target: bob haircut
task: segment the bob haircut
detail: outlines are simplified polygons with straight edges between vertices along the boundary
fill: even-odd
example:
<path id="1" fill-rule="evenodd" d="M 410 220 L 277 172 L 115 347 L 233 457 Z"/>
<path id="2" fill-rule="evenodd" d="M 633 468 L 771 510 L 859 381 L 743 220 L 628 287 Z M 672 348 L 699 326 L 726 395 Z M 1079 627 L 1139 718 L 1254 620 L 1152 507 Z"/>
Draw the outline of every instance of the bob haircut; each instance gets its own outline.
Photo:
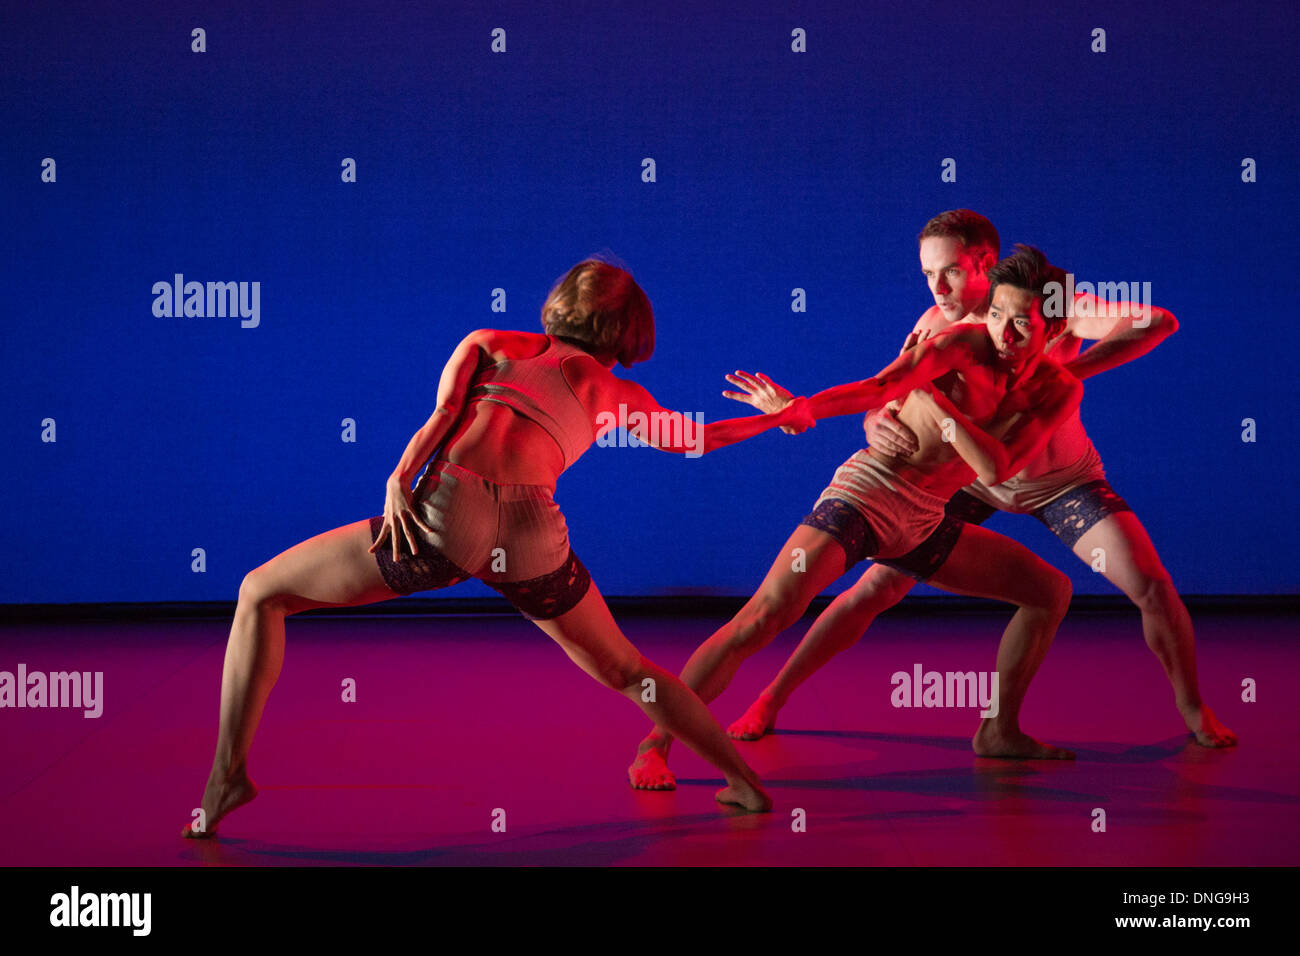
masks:
<path id="1" fill-rule="evenodd" d="M 573 342 L 599 358 L 614 357 L 624 368 L 649 359 L 653 353 L 655 336 L 653 311 L 649 299 L 627 270 L 598 258 L 589 258 L 574 266 L 551 289 L 541 309 L 541 324 L 546 333 Z"/>

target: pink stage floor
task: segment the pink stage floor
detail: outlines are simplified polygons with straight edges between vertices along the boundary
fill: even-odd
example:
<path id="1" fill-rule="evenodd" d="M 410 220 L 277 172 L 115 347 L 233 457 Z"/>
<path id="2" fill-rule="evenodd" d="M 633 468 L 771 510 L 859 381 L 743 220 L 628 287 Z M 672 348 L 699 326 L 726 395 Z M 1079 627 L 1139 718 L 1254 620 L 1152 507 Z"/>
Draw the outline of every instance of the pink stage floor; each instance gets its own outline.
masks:
<path id="1" fill-rule="evenodd" d="M 775 736 L 739 746 L 777 800 L 771 815 L 736 814 L 714 805 L 717 772 L 679 744 L 673 756 L 680 787 L 673 793 L 633 792 L 624 771 L 646 726 L 639 709 L 587 678 L 533 626 L 516 617 L 290 618 L 284 673 L 267 708 L 249 766 L 262 795 L 222 824 L 220 841 L 200 845 L 177 837 L 200 798 L 214 744 L 222 657 L 228 624 L 209 621 L 6 625 L 0 628 L 0 671 L 104 671 L 104 714 L 96 720 L 70 710 L 4 709 L 0 749 L 1 865 L 762 865 L 1295 865 L 1300 862 L 1300 696 L 1294 689 L 1300 653 L 1294 616 L 1196 612 L 1202 692 L 1242 743 L 1232 752 L 1204 751 L 1184 733 L 1162 671 L 1142 640 L 1136 612 L 1070 615 L 1030 693 L 1022 719 L 1027 732 L 1078 751 L 1074 764 L 977 759 L 968 746 L 977 722 L 974 710 L 893 708 L 889 675 L 897 671 L 989 669 L 1004 617 L 983 613 L 886 615 L 864 640 L 811 680 L 784 711 Z M 675 671 L 719 619 L 625 617 L 625 631 L 651 659 Z M 724 726 L 741 713 L 805 631 L 805 621 L 748 662 L 712 710 Z M 357 703 L 341 702 L 343 679 L 357 681 Z M 1241 701 L 1245 678 L 1258 682 L 1258 703 Z M 1106 833 L 1091 829 L 1096 807 L 1106 810 Z M 806 833 L 791 829 L 795 808 L 806 811 Z M 506 812 L 506 833 L 490 829 L 495 809 Z"/>

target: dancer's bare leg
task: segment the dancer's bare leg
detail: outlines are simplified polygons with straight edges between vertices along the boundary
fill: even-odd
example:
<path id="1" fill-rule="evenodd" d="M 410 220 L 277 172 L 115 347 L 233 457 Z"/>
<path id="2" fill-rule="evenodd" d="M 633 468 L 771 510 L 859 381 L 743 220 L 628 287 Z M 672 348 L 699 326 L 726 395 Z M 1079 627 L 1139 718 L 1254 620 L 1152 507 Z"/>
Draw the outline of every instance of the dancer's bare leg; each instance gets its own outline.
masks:
<path id="1" fill-rule="evenodd" d="M 771 567 L 758 591 L 731 620 L 717 631 L 694 652 L 683 669 L 680 679 L 707 704 L 726 688 L 742 661 L 800 618 L 814 597 L 845 572 L 844 548 L 830 534 L 801 524 L 791 535 Z M 673 789 L 676 783 L 666 763 L 673 736 L 671 729 L 658 723 L 638 747 L 637 757 L 627 771 L 633 787 L 649 789 Z M 796 558 L 796 549 L 802 549 L 802 555 Z"/>
<path id="2" fill-rule="evenodd" d="M 820 614 L 775 678 L 742 715 L 727 729 L 730 737 L 745 740 L 757 740 L 774 728 L 777 714 L 797 688 L 835 655 L 849 648 L 859 640 L 877 616 L 900 602 L 915 584 L 913 579 L 884 565 L 872 564 L 852 587 L 841 594 Z"/>
<path id="3" fill-rule="evenodd" d="M 1174 690 L 1176 706 L 1199 744 L 1208 747 L 1229 747 L 1238 743 L 1235 734 L 1221 724 L 1211 710 L 1201 699 L 1197 680 L 1193 626 L 1190 617 L 1140 520 L 1133 512 L 1119 512 L 1108 516 L 1084 533 L 1073 546 L 1075 554 L 1088 565 L 1093 567 L 1095 548 L 1103 551 L 1106 578 L 1127 595 L 1140 611 L 1145 640 L 1164 668 Z"/>
<path id="4" fill-rule="evenodd" d="M 983 719 L 971 745 L 979 756 L 1048 759 L 1074 759 L 1073 752 L 1039 742 L 1019 729 L 1019 714 L 1028 686 L 1042 661 L 1069 606 L 1072 588 L 1068 577 L 1013 540 L 984 528 L 967 524 L 946 562 L 928 583 L 959 594 L 996 599 L 1016 604 L 1019 608 L 1005 630 L 998 649 L 996 667 L 999 677 L 998 715 Z"/>
<path id="5" fill-rule="evenodd" d="M 769 811 L 772 803 L 752 769 L 743 760 L 705 705 L 681 680 L 645 658 L 623 634 L 615 622 L 594 582 L 580 603 L 561 617 L 534 622 L 549 636 L 590 676 L 636 703 L 656 723 L 682 739 L 685 744 L 724 773 L 728 786 L 714 796 L 719 802 L 737 805 L 752 811 Z"/>
<path id="6" fill-rule="evenodd" d="M 258 793 L 246 770 L 249 750 L 267 699 L 279 675 L 284 655 L 285 616 L 315 607 L 363 605 L 398 597 L 384 582 L 374 555 L 369 552 L 372 540 L 368 521 L 364 520 L 328 531 L 295 545 L 245 576 L 242 582 L 223 666 L 218 740 L 212 768 L 201 802 L 205 815 L 205 831 L 197 833 L 187 824 L 182 835 L 195 838 L 212 837 L 219 823 L 227 814 L 252 800 Z"/>

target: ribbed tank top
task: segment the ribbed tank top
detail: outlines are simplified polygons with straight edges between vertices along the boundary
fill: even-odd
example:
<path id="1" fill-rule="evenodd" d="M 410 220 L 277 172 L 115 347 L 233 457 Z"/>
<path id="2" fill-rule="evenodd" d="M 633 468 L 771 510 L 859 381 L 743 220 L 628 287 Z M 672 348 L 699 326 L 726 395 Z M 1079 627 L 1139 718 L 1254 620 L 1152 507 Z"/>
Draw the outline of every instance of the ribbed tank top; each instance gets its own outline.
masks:
<path id="1" fill-rule="evenodd" d="M 596 439 L 592 419 L 565 377 L 562 368 L 563 361 L 578 354 L 587 354 L 579 348 L 548 336 L 548 346 L 541 354 L 530 358 L 502 360 L 478 372 L 468 394 L 469 400 L 489 401 L 506 406 L 537 424 L 553 438 L 563 454 L 565 470 L 571 466 Z"/>

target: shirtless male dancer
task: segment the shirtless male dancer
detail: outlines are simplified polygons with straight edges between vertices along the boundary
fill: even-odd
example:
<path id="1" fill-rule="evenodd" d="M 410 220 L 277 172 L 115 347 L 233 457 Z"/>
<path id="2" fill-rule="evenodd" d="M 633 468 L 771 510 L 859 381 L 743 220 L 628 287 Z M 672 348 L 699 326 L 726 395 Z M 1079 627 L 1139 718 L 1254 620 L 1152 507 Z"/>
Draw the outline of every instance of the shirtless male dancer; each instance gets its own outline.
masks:
<path id="1" fill-rule="evenodd" d="M 1106 481 L 1102 463 L 1076 412 L 1053 435 L 1043 452 L 1010 481 L 990 487 L 979 481 L 956 494 L 946 508 L 949 517 L 980 524 L 997 510 L 1035 515 L 1090 567 L 1100 550 L 1105 559 L 1100 571 L 1140 609 L 1146 642 L 1162 664 L 1172 686 L 1178 710 L 1199 744 L 1208 747 L 1232 747 L 1237 739 L 1202 701 L 1197 683 L 1193 629 L 1190 617 L 1141 522 Z M 837 653 L 853 646 L 877 615 L 900 602 L 915 583 L 906 567 L 885 559 L 872 565 L 852 588 L 842 593 L 818 618 L 774 680 L 728 730 L 733 738 L 754 740 L 771 730 L 778 712 L 798 686 Z M 921 269 L 936 303 L 921 316 L 905 343 L 903 351 L 958 323 L 983 324 L 989 283 L 987 271 L 999 253 L 999 237 L 990 220 L 970 210 L 951 210 L 933 218 L 919 235 Z M 1080 379 L 1120 366 L 1148 352 L 1176 330 L 1178 321 L 1166 310 L 1129 303 L 1106 303 L 1086 295 L 1068 317 L 1065 332 L 1048 346 L 1047 353 Z M 917 435 L 897 418 L 892 404 L 867 414 L 865 429 L 870 445 L 903 456 L 917 449 Z M 946 540 L 937 535 L 919 548 L 939 561 Z M 1082 339 L 1098 341 L 1080 356 Z"/>
<path id="2" fill-rule="evenodd" d="M 1062 330 L 1065 320 L 1043 315 L 1044 287 L 1066 275 L 1035 249 L 1023 248 L 990 270 L 993 303 L 988 326 L 958 325 L 905 352 L 875 378 L 831 388 L 806 400 L 814 418 L 867 411 L 894 397 L 906 396 L 898 416 L 919 438 L 915 451 L 898 457 L 875 448 L 859 451 L 840 467 L 810 513 L 787 541 L 759 589 L 739 613 L 695 650 L 680 676 L 707 704 L 726 687 L 742 661 L 800 618 L 814 597 L 852 566 L 866 557 L 887 556 L 905 560 L 937 529 L 952 540 L 939 563 L 912 565 L 913 572 L 936 586 L 962 594 L 994 598 L 1018 605 L 998 649 L 999 702 L 996 716 L 983 719 L 971 745 L 979 755 L 1071 759 L 1070 752 L 1041 743 L 1020 730 L 1018 716 L 1024 695 L 1067 609 L 1071 592 L 1068 578 L 1010 538 L 944 518 L 944 504 L 976 474 L 992 485 L 1008 479 L 1040 454 L 1055 430 L 1075 413 L 1084 390 L 1080 381 L 1042 354 L 1047 340 Z M 672 789 L 676 783 L 665 762 L 673 736 L 658 725 L 641 743 L 628 777 L 636 788 Z M 766 378 L 739 373 L 729 379 L 745 389 L 744 399 L 759 407 L 782 404 L 784 391 Z"/>

